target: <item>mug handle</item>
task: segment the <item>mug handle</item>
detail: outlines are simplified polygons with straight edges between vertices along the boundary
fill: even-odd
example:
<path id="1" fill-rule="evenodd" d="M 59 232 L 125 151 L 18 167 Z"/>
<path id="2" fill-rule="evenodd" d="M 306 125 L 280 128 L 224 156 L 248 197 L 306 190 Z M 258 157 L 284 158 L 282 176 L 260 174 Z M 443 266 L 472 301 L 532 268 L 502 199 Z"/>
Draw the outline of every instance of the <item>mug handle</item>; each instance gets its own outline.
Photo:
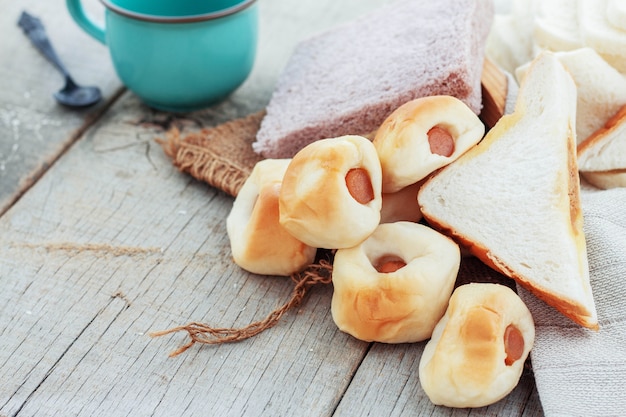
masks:
<path id="1" fill-rule="evenodd" d="M 105 29 L 97 24 L 87 16 L 83 8 L 80 0 L 66 0 L 66 5 L 71 16 L 81 29 L 82 29 L 89 35 L 103 44 L 106 44 L 105 33 Z"/>

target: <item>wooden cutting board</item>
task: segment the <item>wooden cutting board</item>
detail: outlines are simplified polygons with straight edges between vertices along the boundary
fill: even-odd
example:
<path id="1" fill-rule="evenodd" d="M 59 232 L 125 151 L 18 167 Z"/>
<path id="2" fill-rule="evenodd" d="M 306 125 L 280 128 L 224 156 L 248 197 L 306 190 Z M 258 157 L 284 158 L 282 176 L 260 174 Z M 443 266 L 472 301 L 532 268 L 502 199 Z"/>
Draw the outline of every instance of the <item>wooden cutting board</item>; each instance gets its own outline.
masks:
<path id="1" fill-rule="evenodd" d="M 176 128 L 167 132 L 165 140 L 159 140 L 166 154 L 171 157 L 174 165 L 180 170 L 223 191 L 232 196 L 236 195 L 254 166 L 262 157 L 253 152 L 252 146 L 265 111 L 261 111 L 242 118 L 232 120 L 221 125 L 182 135 Z M 504 113 L 508 88 L 508 79 L 498 67 L 489 60 L 485 60 L 481 81 L 482 85 L 483 108 L 480 117 L 489 130 Z"/>

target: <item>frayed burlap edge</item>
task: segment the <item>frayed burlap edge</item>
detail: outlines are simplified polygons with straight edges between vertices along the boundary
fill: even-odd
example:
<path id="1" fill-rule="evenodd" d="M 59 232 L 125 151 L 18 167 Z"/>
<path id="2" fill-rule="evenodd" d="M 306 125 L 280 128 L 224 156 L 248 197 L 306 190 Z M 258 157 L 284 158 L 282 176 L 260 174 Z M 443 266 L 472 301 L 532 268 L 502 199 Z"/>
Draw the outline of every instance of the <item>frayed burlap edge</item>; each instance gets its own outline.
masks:
<path id="1" fill-rule="evenodd" d="M 166 132 L 166 139 L 156 139 L 162 147 L 166 155 L 170 157 L 174 166 L 193 177 L 227 193 L 232 196 L 236 196 L 244 182 L 250 174 L 255 164 L 263 158 L 252 151 L 252 142 L 254 141 L 262 119 L 265 114 L 264 110 L 239 119 L 235 119 L 215 127 L 202 129 L 201 131 L 188 133 L 183 136 L 179 130 L 175 127 Z"/>
<path id="2" fill-rule="evenodd" d="M 174 127 L 167 131 L 165 139 L 157 139 L 165 154 L 171 158 L 174 166 L 195 178 L 221 190 L 235 197 L 250 174 L 255 164 L 263 158 L 251 149 L 265 111 L 261 111 L 243 118 L 230 121 L 218 126 L 182 135 L 178 128 Z M 301 271 L 290 276 L 295 285 L 290 298 L 286 303 L 272 311 L 263 319 L 239 328 L 228 328 L 216 327 L 200 322 L 191 322 L 185 325 L 150 333 L 150 337 L 158 337 L 182 331 L 188 333 L 189 341 L 177 349 L 170 353 L 170 357 L 179 355 L 197 343 L 204 344 L 219 344 L 237 342 L 250 338 L 276 325 L 285 313 L 301 303 L 310 287 L 320 284 L 329 284 L 332 280 L 332 253 L 326 253 L 328 259 L 319 259 Z"/>

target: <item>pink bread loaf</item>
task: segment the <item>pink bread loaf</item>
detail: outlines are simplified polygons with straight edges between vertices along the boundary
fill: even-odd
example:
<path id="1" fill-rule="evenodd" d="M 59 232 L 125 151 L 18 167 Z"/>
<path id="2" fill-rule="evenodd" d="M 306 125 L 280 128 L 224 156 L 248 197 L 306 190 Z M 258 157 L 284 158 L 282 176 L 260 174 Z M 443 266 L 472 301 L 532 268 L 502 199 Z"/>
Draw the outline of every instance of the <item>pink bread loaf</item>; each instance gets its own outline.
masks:
<path id="1" fill-rule="evenodd" d="M 364 134 L 375 130 L 394 109 L 414 98 L 431 95 L 452 95 L 463 101 L 477 114 L 481 111 L 481 77 L 485 44 L 494 14 L 492 0 L 399 0 L 388 4 L 367 15 L 301 42 L 297 47 L 280 76 L 252 148 L 266 158 L 289 158 L 312 141 L 349 134 Z"/>

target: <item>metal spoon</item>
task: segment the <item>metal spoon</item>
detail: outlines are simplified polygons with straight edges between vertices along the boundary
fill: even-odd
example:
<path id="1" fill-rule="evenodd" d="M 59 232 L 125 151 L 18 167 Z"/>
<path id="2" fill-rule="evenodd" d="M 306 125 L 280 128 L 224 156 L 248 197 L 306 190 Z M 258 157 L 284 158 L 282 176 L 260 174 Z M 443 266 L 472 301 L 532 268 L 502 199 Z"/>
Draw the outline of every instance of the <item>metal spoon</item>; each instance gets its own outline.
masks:
<path id="1" fill-rule="evenodd" d="M 59 103 L 72 107 L 83 107 L 92 105 L 101 100 L 102 96 L 98 87 L 92 86 L 79 86 L 72 78 L 67 70 L 58 57 L 47 36 L 43 25 L 39 19 L 31 15 L 26 12 L 22 12 L 18 24 L 33 43 L 39 50 L 61 73 L 65 79 L 65 86 L 53 95 Z"/>

